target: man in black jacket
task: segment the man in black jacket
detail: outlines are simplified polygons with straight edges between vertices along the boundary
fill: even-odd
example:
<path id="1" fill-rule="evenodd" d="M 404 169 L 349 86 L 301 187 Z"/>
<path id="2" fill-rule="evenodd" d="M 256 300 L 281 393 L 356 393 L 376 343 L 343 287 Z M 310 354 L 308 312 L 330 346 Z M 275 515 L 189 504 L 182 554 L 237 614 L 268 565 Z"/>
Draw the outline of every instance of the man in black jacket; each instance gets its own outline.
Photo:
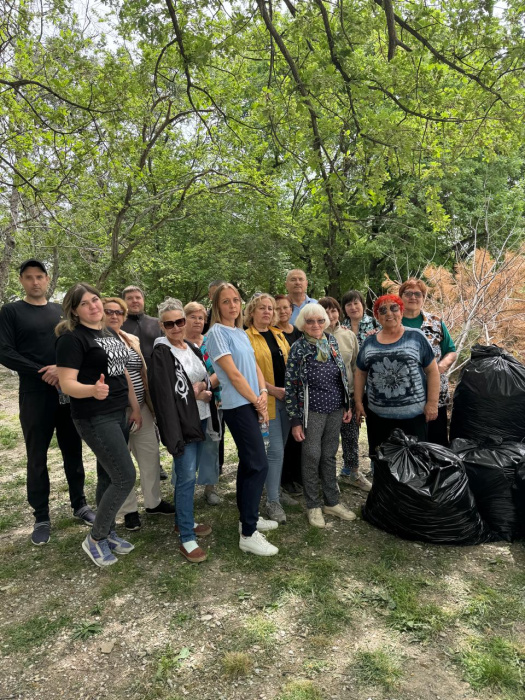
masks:
<path id="1" fill-rule="evenodd" d="M 125 332 L 133 334 L 139 338 L 141 350 L 147 365 L 149 364 L 155 339 L 163 335 L 157 318 L 149 316 L 144 313 L 145 300 L 143 291 L 138 287 L 133 285 L 126 287 L 123 291 L 122 296 L 128 307 L 128 317 L 121 327 Z"/>
<path id="2" fill-rule="evenodd" d="M 4 305 L 0 312 L 0 363 L 19 374 L 19 394 L 20 420 L 25 440 L 27 456 L 27 492 L 29 504 L 34 508 L 35 524 L 31 539 L 34 545 L 45 545 L 50 539 L 49 497 L 50 487 L 47 465 L 47 453 L 55 428 L 59 447 L 62 453 L 71 504 L 75 516 L 87 524 L 92 524 L 96 516 L 86 503 L 84 492 L 85 475 L 82 458 L 82 443 L 71 418 L 68 400 L 60 391 L 55 360 L 55 327 L 62 317 L 62 306 L 47 301 L 46 294 L 50 280 L 43 262 L 34 259 L 23 262 L 20 268 L 20 282 L 25 291 L 25 299 Z"/>

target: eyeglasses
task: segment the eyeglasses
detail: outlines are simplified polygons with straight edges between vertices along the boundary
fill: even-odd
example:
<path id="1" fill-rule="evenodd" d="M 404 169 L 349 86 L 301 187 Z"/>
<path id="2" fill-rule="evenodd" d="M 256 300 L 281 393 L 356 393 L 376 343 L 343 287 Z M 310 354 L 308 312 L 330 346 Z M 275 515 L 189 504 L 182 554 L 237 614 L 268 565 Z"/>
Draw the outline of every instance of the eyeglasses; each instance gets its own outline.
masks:
<path id="1" fill-rule="evenodd" d="M 404 291 L 402 295 L 410 298 L 413 297 L 418 299 L 423 297 L 421 296 L 423 296 L 422 292 L 418 291 Z"/>
<path id="2" fill-rule="evenodd" d="M 124 316 L 125 312 L 122 310 L 105 309 L 104 311 L 107 316 Z"/>
<path id="3" fill-rule="evenodd" d="M 308 325 L 312 325 L 316 324 L 320 325 L 324 325 L 325 321 L 325 319 L 316 319 L 308 318 L 310 319 L 306 319 L 305 322 Z"/>
<path id="4" fill-rule="evenodd" d="M 397 304 L 392 304 L 388 307 L 384 305 L 378 308 L 378 314 L 383 315 L 385 315 L 390 309 L 390 312 L 395 313 L 399 312 L 401 307 Z"/>
<path id="5" fill-rule="evenodd" d="M 176 326 L 180 328 L 185 326 L 186 324 L 186 320 L 185 318 L 181 318 L 173 321 L 168 321 L 162 322 L 162 325 L 167 329 L 173 329 L 175 325 Z"/>

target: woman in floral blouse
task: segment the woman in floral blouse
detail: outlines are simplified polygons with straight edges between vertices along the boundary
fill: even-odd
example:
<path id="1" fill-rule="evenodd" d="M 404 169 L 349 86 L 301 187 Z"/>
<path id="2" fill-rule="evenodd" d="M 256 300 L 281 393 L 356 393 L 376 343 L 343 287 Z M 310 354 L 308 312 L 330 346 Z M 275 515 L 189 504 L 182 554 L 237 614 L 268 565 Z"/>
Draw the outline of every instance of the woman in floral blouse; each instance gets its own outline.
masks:
<path id="1" fill-rule="evenodd" d="M 360 348 L 366 337 L 380 330 L 380 326 L 376 319 L 370 316 L 365 313 L 365 301 L 361 293 L 356 290 L 350 290 L 343 295 L 341 303 L 344 315 L 341 325 L 353 331 L 357 338 Z"/>

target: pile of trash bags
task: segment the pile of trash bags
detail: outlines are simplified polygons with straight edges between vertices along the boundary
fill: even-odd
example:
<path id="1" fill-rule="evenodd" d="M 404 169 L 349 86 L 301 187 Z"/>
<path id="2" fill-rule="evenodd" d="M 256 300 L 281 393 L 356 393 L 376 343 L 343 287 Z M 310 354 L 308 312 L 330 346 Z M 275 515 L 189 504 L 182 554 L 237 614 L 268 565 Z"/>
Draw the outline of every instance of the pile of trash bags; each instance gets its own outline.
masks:
<path id="1" fill-rule="evenodd" d="M 498 346 L 476 346 L 472 350 L 471 359 L 464 369 L 454 395 L 450 449 L 426 442 L 421 442 L 397 429 L 378 449 L 373 485 L 363 509 L 363 518 L 381 529 L 406 539 L 415 539 L 438 544 L 470 545 L 499 540 L 511 541 L 525 536 L 525 366 Z"/>

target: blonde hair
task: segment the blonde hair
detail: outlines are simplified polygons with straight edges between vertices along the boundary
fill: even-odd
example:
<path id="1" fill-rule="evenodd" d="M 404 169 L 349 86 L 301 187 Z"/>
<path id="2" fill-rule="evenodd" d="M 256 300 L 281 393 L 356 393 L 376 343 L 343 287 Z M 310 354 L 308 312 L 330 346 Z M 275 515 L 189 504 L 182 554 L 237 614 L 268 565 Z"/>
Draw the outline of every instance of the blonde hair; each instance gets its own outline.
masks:
<path id="1" fill-rule="evenodd" d="M 254 295 L 247 304 L 244 313 L 244 324 L 249 327 L 253 325 L 253 317 L 256 309 L 261 301 L 268 299 L 271 301 L 273 308 L 273 316 L 269 326 L 275 326 L 277 322 L 276 302 L 273 296 L 267 293 L 261 293 L 263 294 Z"/>
<path id="2" fill-rule="evenodd" d="M 212 302 L 212 310 L 210 322 L 210 328 L 216 323 L 222 323 L 222 319 L 219 307 L 220 298 L 223 291 L 227 289 L 232 289 L 236 294 L 240 295 L 235 286 L 230 283 L 225 282 L 217 288 L 214 294 Z M 242 301 L 238 317 L 235 320 L 235 326 L 242 329 Z"/>
<path id="3" fill-rule="evenodd" d="M 128 308 L 126 302 L 122 298 L 118 297 L 106 297 L 101 299 L 104 306 L 108 303 L 114 303 L 120 306 L 120 307 L 124 312 L 124 320 L 126 319 L 128 312 Z"/>
<path id="4" fill-rule="evenodd" d="M 201 312 L 204 314 L 204 320 L 206 320 L 207 312 L 205 308 L 202 304 L 198 302 L 193 301 L 188 303 L 184 307 L 184 312 L 186 316 L 192 313 Z"/>

